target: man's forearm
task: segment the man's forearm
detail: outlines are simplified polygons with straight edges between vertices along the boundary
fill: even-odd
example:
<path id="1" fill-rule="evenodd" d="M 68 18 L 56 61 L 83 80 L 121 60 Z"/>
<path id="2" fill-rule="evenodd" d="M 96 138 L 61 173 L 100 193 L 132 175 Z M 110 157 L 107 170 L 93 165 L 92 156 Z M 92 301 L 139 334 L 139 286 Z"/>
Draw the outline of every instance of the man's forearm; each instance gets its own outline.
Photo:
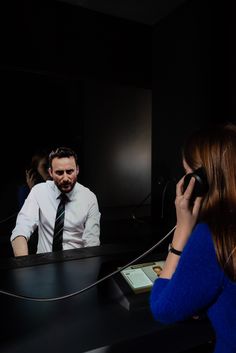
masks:
<path id="1" fill-rule="evenodd" d="M 19 256 L 23 256 L 28 255 L 28 246 L 26 238 L 23 236 L 18 236 L 12 241 L 12 245 L 14 254 L 15 257 Z"/>

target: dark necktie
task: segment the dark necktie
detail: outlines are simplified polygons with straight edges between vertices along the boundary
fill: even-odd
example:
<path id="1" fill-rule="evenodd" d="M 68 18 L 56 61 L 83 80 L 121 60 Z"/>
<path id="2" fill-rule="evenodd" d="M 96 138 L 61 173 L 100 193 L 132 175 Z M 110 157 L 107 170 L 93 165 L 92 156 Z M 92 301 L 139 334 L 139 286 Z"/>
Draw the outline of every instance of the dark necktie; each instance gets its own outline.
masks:
<path id="1" fill-rule="evenodd" d="M 61 194 L 60 197 L 61 200 L 58 206 L 56 216 L 54 230 L 53 240 L 52 251 L 57 251 L 62 250 L 63 232 L 64 225 L 65 205 L 68 199 L 66 195 L 65 194 Z"/>

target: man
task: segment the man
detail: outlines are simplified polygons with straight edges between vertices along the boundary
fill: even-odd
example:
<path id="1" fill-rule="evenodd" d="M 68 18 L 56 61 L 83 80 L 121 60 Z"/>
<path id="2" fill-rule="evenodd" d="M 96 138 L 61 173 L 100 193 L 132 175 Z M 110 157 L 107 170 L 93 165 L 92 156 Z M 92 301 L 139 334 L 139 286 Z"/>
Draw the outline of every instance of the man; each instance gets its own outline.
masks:
<path id="1" fill-rule="evenodd" d="M 34 186 L 31 191 L 17 217 L 16 224 L 11 236 L 12 245 L 15 256 L 19 256 L 28 255 L 28 241 L 34 230 L 38 227 L 39 240 L 38 241 L 37 253 L 41 253 L 65 249 L 69 249 L 100 245 L 100 214 L 96 196 L 87 188 L 77 182 L 77 177 L 79 173 L 79 169 L 75 152 L 69 148 L 61 147 L 50 153 L 49 158 L 49 173 L 52 179 Z M 58 228 L 58 221 L 61 223 L 55 234 L 55 228 Z M 62 245 L 59 244 L 62 239 Z"/>

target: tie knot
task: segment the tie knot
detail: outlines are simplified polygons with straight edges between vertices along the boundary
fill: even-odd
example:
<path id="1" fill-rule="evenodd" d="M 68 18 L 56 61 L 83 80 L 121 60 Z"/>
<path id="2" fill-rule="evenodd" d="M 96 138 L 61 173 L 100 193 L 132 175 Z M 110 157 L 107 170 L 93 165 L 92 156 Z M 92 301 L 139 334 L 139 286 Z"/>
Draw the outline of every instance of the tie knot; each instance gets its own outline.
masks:
<path id="1" fill-rule="evenodd" d="M 61 193 L 59 197 L 61 201 L 61 202 L 66 203 L 68 201 L 68 197 L 65 193 Z"/>

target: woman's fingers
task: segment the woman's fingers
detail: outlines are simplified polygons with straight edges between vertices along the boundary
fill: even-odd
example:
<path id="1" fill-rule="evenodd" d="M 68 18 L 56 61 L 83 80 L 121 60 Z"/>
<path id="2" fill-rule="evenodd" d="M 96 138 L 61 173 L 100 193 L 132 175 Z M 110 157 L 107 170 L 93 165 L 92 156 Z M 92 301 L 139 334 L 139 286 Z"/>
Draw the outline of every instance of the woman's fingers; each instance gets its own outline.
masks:
<path id="1" fill-rule="evenodd" d="M 194 188 L 195 182 L 195 178 L 193 177 L 191 178 L 189 183 L 185 191 L 183 190 L 184 178 L 185 176 L 180 179 L 181 180 L 177 183 L 176 188 L 176 197 L 182 197 L 184 199 L 189 201 L 191 198 L 192 193 Z"/>
<path id="2" fill-rule="evenodd" d="M 192 213 L 197 216 L 199 213 L 201 207 L 202 201 L 202 197 L 196 197 L 195 201 L 194 202 Z"/>
<path id="3" fill-rule="evenodd" d="M 186 200 L 190 200 L 191 198 L 192 193 L 194 188 L 195 183 L 195 179 L 193 176 L 190 180 L 190 181 L 183 195 Z"/>
<path id="4" fill-rule="evenodd" d="M 176 197 L 179 197 L 183 195 L 183 187 L 184 177 L 186 176 L 183 176 L 176 185 Z"/>

